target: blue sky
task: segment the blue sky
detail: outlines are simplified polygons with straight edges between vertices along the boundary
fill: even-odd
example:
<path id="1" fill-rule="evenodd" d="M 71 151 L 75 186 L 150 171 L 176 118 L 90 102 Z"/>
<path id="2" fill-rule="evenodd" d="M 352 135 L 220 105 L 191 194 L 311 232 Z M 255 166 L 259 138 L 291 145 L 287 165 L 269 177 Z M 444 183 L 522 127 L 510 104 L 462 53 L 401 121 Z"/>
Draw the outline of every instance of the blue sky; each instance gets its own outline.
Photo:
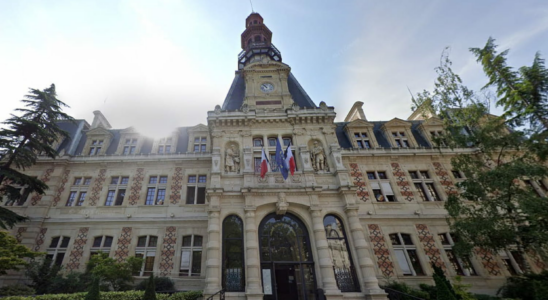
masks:
<path id="1" fill-rule="evenodd" d="M 67 111 L 77 118 L 92 120 L 94 110 L 101 110 L 115 128 L 134 126 L 147 135 L 163 135 L 179 126 L 190 126 L 206 122 L 206 112 L 223 102 L 234 76 L 237 55 L 240 51 L 240 35 L 245 27 L 244 20 L 251 11 L 248 0 L 213 0 L 195 1 L 173 0 L 28 1 L 0 1 L 0 121 L 7 118 L 29 87 L 44 88 L 55 82 L 60 98 L 72 107 Z M 262 15 L 273 34 L 273 42 L 282 53 L 284 62 L 292 66 L 292 71 L 316 104 L 322 101 L 335 108 L 340 121 L 355 101 L 363 101 L 365 113 L 369 120 L 387 120 L 397 117 L 405 119 L 411 112 L 411 103 L 408 87 L 413 93 L 432 88 L 440 55 L 445 47 L 450 46 L 455 70 L 470 88 L 478 89 L 486 82 L 482 72 L 468 48 L 483 46 L 490 35 L 495 38 L 502 49 L 510 48 L 509 63 L 515 66 L 530 64 L 536 51 L 546 56 L 548 41 L 548 0 L 507 1 L 503 0 L 431 1 L 422 0 L 388 1 L 323 1 L 275 1 L 253 0 L 254 9 Z"/>

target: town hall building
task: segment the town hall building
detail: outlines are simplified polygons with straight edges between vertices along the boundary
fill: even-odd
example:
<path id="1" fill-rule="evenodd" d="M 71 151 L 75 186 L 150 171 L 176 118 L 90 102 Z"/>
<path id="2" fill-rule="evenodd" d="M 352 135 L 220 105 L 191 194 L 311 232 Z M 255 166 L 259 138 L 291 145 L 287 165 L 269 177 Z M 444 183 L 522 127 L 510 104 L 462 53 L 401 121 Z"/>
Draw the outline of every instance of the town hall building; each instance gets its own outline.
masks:
<path id="1" fill-rule="evenodd" d="M 43 156 L 27 173 L 40 178 L 50 186 L 45 195 L 28 194 L 22 186 L 20 201 L 1 203 L 19 214 L 30 217 L 30 222 L 18 223 L 11 233 L 22 243 L 36 251 L 44 252 L 67 272 L 84 270 L 90 256 L 101 251 L 120 261 L 130 256 L 145 258 L 138 279 L 153 274 L 172 278 L 179 290 L 203 290 L 206 296 L 224 290 L 228 299 L 271 300 L 358 299 L 386 299 L 386 293 L 378 286 L 390 279 L 412 285 L 433 284 L 431 263 L 443 268 L 450 279 L 458 275 L 478 293 L 494 293 L 509 276 L 523 271 L 522 258 L 512 251 L 493 253 L 479 249 L 471 259 L 458 258 L 453 252 L 454 239 L 447 224 L 444 202 L 450 194 L 459 192 L 454 184 L 464 179 L 462 173 L 452 168 L 450 160 L 456 153 L 470 153 L 471 149 L 437 148 L 432 139 L 443 131 L 442 121 L 433 115 L 425 116 L 417 111 L 405 120 L 369 121 L 360 102 L 355 103 L 343 122 L 335 122 L 335 109 L 324 102 L 315 103 L 300 84 L 272 42 L 272 33 L 259 13 L 252 13 L 245 21 L 237 69 L 225 100 L 207 113 L 207 124 L 175 128 L 159 139 L 146 138 L 133 128 L 115 129 L 100 111 L 95 111 L 93 122 L 60 123 L 70 136 L 56 144 L 60 157 L 54 160 Z M 274 160 L 277 141 L 286 146 L 291 144 L 297 170 L 284 181 Z M 264 178 L 259 175 L 263 148 L 270 160 L 270 170 Z M 528 257 L 534 271 L 545 269 L 544 262 Z M 19 276 L 1 276 L 4 285 L 18 281 Z M 535 186 L 542 194 L 545 181 Z"/>

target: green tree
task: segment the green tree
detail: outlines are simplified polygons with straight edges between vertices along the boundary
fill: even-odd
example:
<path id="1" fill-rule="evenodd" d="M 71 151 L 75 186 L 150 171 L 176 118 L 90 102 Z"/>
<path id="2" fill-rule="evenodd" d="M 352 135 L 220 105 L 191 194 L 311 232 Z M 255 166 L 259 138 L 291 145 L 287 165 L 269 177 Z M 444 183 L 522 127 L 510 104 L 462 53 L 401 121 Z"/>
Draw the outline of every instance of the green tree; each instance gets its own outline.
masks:
<path id="1" fill-rule="evenodd" d="M 143 300 L 155 300 L 157 299 L 155 289 L 155 282 L 152 273 L 147 281 L 147 284 L 143 298 Z"/>
<path id="2" fill-rule="evenodd" d="M 18 271 L 22 267 L 23 267 L 29 264 L 25 260 L 25 258 L 34 258 L 43 254 L 36 252 L 32 251 L 27 247 L 19 244 L 16 239 L 5 232 L 0 232 L 0 275 L 6 275 L 8 270 L 13 270 Z"/>
<path id="3" fill-rule="evenodd" d="M 41 260 L 35 261 L 31 261 L 27 267 L 26 273 L 26 277 L 30 279 L 33 282 L 29 285 L 36 290 L 36 294 L 45 294 L 49 293 L 54 282 L 60 275 L 61 266 L 54 264 L 51 259 L 46 258 Z"/>
<path id="4" fill-rule="evenodd" d="M 456 185 L 462 192 L 449 195 L 446 205 L 449 225 L 457 237 L 454 249 L 458 255 L 470 255 L 475 246 L 494 251 L 513 247 L 523 256 L 531 250 L 546 257 L 548 242 L 548 209 L 543 198 L 524 182 L 535 182 L 548 176 L 548 171 L 544 160 L 548 147 L 543 136 L 546 132 L 545 121 L 546 112 L 535 110 L 546 101 L 546 88 L 548 81 L 542 59 L 537 54 L 532 67 L 522 67 L 520 72 L 515 72 L 505 64 L 506 51 L 500 54 L 495 53 L 496 48 L 491 38 L 484 49 L 471 49 L 482 63 L 490 81 L 485 87 L 497 87 L 497 100 L 486 90 L 482 93 L 477 93 L 464 86 L 460 77 L 453 72 L 447 52 L 443 54 L 440 66 L 436 70 L 438 76 L 433 90 L 420 93 L 413 99 L 415 107 L 427 115 L 435 114 L 443 118 L 445 134 L 436 140 L 454 149 L 456 154 L 452 160 L 453 168 L 464 173 L 466 180 Z M 489 114 L 490 102 L 503 107 L 504 113 L 499 117 Z M 523 259 L 522 263 L 528 272 L 529 265 Z M 544 74 L 535 77 L 529 73 Z"/>
<path id="5" fill-rule="evenodd" d="M 86 273 L 99 278 L 100 282 L 109 288 L 115 291 L 120 291 L 132 289 L 133 278 L 133 274 L 139 271 L 143 262 L 143 258 L 129 257 L 125 262 L 118 262 L 113 258 L 108 257 L 108 253 L 100 253 L 92 256 L 86 267 Z"/>
<path id="6" fill-rule="evenodd" d="M 26 175 L 21 172 L 36 163 L 38 154 L 42 154 L 55 159 L 58 154 L 51 146 L 58 138 L 69 135 L 57 125 L 57 121 L 62 120 L 72 121 L 74 119 L 61 110 L 68 106 L 57 98 L 54 83 L 48 88 L 43 90 L 31 89 L 22 101 L 25 107 L 16 109 L 20 115 L 13 115 L 4 122 L 5 128 L 0 129 L 0 196 L 6 196 L 9 201 L 19 201 L 21 197 L 20 190 L 11 184 L 15 184 L 26 187 L 27 192 L 43 194 L 48 187 L 42 180 Z M 3 207 L 0 207 L 0 227 L 5 229 L 13 227 L 15 223 L 23 221 L 27 219 Z"/>
<path id="7" fill-rule="evenodd" d="M 100 300 L 100 280 L 98 277 L 94 277 L 90 286 L 90 288 L 88 292 L 85 297 L 85 300 Z"/>

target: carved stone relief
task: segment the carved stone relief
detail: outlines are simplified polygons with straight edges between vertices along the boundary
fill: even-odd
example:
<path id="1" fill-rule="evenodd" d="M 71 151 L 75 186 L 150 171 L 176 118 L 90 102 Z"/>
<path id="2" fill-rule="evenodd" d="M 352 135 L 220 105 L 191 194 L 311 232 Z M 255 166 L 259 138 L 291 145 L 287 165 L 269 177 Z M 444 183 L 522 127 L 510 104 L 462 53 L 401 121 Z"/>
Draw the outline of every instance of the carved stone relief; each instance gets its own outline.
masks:
<path id="1" fill-rule="evenodd" d="M 227 143 L 227 146 L 225 152 L 225 172 L 229 173 L 238 174 L 240 171 L 240 152 L 237 143 L 231 142 L 232 143 Z"/>
<path id="2" fill-rule="evenodd" d="M 320 142 L 316 140 L 312 140 L 314 141 L 311 141 L 310 152 L 310 157 L 312 164 L 313 169 L 317 172 L 328 172 L 329 168 L 327 162 L 327 157 L 325 153 L 324 148 L 322 147 Z"/>

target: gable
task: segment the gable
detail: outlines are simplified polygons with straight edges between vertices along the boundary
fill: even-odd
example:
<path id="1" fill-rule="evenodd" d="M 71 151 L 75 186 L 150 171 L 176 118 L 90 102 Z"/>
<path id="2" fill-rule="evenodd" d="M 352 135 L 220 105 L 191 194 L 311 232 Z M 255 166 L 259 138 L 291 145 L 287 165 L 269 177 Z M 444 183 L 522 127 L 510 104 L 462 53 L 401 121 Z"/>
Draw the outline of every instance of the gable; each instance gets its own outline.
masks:
<path id="1" fill-rule="evenodd" d="M 443 122 L 440 118 L 436 117 L 431 117 L 422 123 L 423 125 L 430 126 L 443 126 Z"/>
<path id="2" fill-rule="evenodd" d="M 350 128 L 363 127 L 373 127 L 374 125 L 375 124 L 366 121 L 362 119 L 357 119 L 347 124 L 346 127 Z"/>
<path id="3" fill-rule="evenodd" d="M 98 135 L 108 135 L 112 137 L 114 135 L 109 131 L 107 130 L 102 127 L 97 127 L 95 128 L 90 130 L 85 134 L 88 136 L 93 135 L 97 136 Z"/>
<path id="4" fill-rule="evenodd" d="M 387 122 L 382 126 L 386 128 L 393 127 L 404 127 L 409 128 L 413 125 L 409 122 L 405 121 L 398 118 L 395 118 Z"/>
<path id="5" fill-rule="evenodd" d="M 199 124 L 195 126 L 188 129 L 189 132 L 198 132 L 209 131 L 208 127 L 205 125 L 203 124 Z"/>

